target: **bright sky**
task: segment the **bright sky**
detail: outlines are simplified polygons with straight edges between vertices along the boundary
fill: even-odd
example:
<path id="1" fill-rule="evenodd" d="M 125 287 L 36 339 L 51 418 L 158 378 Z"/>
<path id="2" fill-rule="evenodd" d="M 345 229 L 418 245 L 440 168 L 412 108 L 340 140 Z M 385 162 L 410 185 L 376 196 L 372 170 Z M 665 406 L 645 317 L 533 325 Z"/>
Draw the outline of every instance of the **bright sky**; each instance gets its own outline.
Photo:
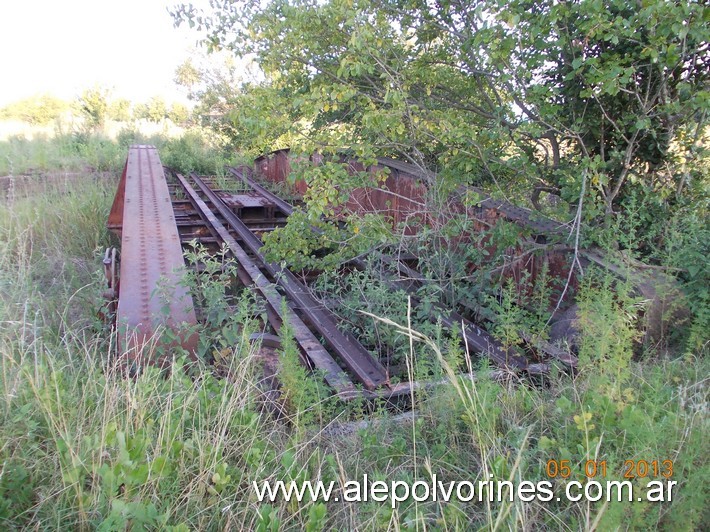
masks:
<path id="1" fill-rule="evenodd" d="M 184 25 L 176 29 L 166 9 L 181 0 L 0 0 L 0 106 L 34 94 L 49 93 L 69 100 L 95 84 L 112 89 L 112 94 L 142 102 L 155 95 L 161 95 L 168 100 L 183 99 L 173 81 L 175 68 L 194 50 L 198 36 Z M 192 0 L 192 4 L 203 5 L 207 0 Z"/>

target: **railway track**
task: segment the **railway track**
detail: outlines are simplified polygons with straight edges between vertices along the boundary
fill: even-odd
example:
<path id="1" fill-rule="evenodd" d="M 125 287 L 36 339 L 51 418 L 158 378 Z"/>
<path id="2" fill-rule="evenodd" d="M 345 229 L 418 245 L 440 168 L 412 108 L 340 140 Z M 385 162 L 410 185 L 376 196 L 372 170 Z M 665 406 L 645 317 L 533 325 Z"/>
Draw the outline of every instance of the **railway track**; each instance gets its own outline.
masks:
<path id="1" fill-rule="evenodd" d="M 192 174 L 185 176 L 161 167 L 155 148 L 134 145 L 131 149 L 108 224 L 122 239 L 120 282 L 110 281 L 111 286 L 119 286 L 117 319 L 121 357 L 135 364 L 150 364 L 161 328 L 174 329 L 167 351 L 179 347 L 189 351 L 194 350 L 196 339 L 194 333 L 195 313 L 189 294 L 180 289 L 184 266 L 180 250 L 198 242 L 212 254 L 224 249 L 236 262 L 239 282 L 259 295 L 266 307 L 265 333 L 278 335 L 286 322 L 298 347 L 303 363 L 319 374 L 337 395 L 345 399 L 357 397 L 394 399 L 428 383 L 401 381 L 402 375 L 390 375 L 389 369 L 352 334 L 338 327 L 340 319 L 313 296 L 308 286 L 298 277 L 278 264 L 268 262 L 261 252 L 263 234 L 285 225 L 294 207 L 263 186 L 245 169 L 231 169 L 238 192 L 223 191 L 216 179 Z M 547 362 L 533 363 L 511 349 L 506 349 L 480 325 L 467 320 L 456 312 L 441 305 L 433 305 L 429 318 L 449 328 L 457 328 L 467 348 L 506 371 L 533 374 L 547 373 Z M 557 358 L 572 367 L 576 362 L 573 356 L 537 346 L 541 359 Z M 404 289 L 416 301 L 412 285 L 393 276 L 384 280 L 392 290 Z M 166 318 L 164 304 L 156 295 L 157 289 L 165 280 L 169 281 L 168 299 L 171 304 Z M 364 269 L 364 262 L 355 260 L 351 266 Z"/>

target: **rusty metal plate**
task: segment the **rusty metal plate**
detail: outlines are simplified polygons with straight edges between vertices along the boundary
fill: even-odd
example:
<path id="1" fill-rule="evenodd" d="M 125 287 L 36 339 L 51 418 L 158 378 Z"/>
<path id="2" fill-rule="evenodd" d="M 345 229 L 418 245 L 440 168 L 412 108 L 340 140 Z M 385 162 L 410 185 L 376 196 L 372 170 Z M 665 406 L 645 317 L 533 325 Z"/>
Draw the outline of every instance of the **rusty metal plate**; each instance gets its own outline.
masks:
<path id="1" fill-rule="evenodd" d="M 125 200 L 125 185 L 127 166 L 128 161 L 126 161 L 119 184 L 109 215 L 107 223 L 107 228 L 115 233 L 120 239 L 123 220 L 123 211 Z"/>
<path id="2" fill-rule="evenodd" d="M 219 195 L 224 202 L 231 208 L 254 208 L 271 206 L 273 204 L 257 194 L 232 194 L 220 193 Z"/>

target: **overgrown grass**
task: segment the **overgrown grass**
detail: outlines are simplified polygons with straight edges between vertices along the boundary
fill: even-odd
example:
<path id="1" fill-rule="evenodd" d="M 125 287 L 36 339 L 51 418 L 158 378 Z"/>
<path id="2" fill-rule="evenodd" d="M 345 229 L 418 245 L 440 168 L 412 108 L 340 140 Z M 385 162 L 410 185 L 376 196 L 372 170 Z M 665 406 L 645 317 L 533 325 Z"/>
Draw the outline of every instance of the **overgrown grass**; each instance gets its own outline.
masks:
<path id="1" fill-rule="evenodd" d="M 37 136 L 31 139 L 17 135 L 0 142 L 0 176 L 65 172 L 108 171 L 119 167 L 125 157 L 124 148 L 114 141 L 100 135 L 76 132 L 51 136 Z"/>
<path id="2" fill-rule="evenodd" d="M 115 184 L 86 173 L 79 182 L 0 204 L 0 527 L 7 529 L 274 529 L 277 523 L 283 529 L 580 529 L 699 529 L 707 522 L 708 430 L 707 356 L 700 351 L 677 358 L 634 360 L 630 353 L 634 327 L 629 304 L 623 297 L 609 297 L 590 284 L 580 305 L 583 334 L 580 375 L 554 374 L 545 387 L 519 381 L 495 382 L 455 345 L 442 345 L 382 316 L 381 326 L 428 351 L 449 383 L 418 395 L 413 416 L 396 417 L 381 408 L 364 423 L 365 409 L 361 404 L 344 405 L 322 396 L 322 388 L 296 364 L 292 346 L 286 341 L 282 367 L 283 393 L 291 409 L 286 419 L 277 420 L 261 407 L 259 356 L 247 338 L 253 309 L 245 304 L 215 325 L 233 335 L 228 351 L 222 351 L 219 377 L 201 363 L 185 370 L 178 360 L 167 377 L 152 369 L 133 379 L 124 379 L 109 362 L 114 339 L 96 318 L 103 286 L 99 252 L 111 241 L 104 227 Z M 250 483 L 266 480 L 332 480 L 342 487 L 348 480 L 429 481 L 434 473 L 440 481 L 547 480 L 546 465 L 549 459 L 570 461 L 571 479 L 583 481 L 586 460 L 608 461 L 607 480 L 621 479 L 625 460 L 673 460 L 676 486 L 672 502 L 648 503 L 520 502 L 401 502 L 393 510 L 388 502 L 258 502 Z M 471 366 L 471 376 L 461 377 L 452 368 Z M 556 495 L 567 481 L 554 479 Z M 643 486 L 650 478 L 637 478 L 633 484 Z"/>
<path id="3" fill-rule="evenodd" d="M 175 138 L 162 135 L 146 135 L 136 129 L 124 128 L 113 139 L 102 134 L 83 131 L 56 134 L 51 136 L 38 135 L 31 139 L 17 134 L 0 143 L 0 176 L 36 175 L 40 174 L 70 172 L 104 172 L 120 170 L 125 160 L 127 147 L 132 144 L 149 144 L 158 147 L 162 163 L 184 173 L 192 171 L 202 174 L 223 175 L 225 165 L 237 165 L 245 162 L 242 158 L 211 133 L 201 130 L 188 131 Z"/>
<path id="4" fill-rule="evenodd" d="M 3 299 L 0 305 L 0 320 L 14 322 L 21 316 L 57 335 L 78 325 L 82 328 L 89 318 L 84 311 L 85 305 L 93 303 L 92 287 L 100 278 L 97 262 L 102 250 L 110 241 L 106 226 L 106 214 L 114 195 L 117 181 L 101 175 L 84 175 L 67 183 L 60 179 L 45 181 L 42 191 L 29 197 L 10 198 L 0 204 L 0 290 Z"/>

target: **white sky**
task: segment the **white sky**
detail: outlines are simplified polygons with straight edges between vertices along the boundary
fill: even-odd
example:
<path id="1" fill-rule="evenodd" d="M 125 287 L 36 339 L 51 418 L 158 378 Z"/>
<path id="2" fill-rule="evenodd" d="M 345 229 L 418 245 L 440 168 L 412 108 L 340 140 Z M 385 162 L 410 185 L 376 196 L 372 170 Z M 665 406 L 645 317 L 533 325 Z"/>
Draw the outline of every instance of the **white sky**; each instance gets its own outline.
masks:
<path id="1" fill-rule="evenodd" d="M 114 96 L 126 97 L 138 103 L 158 94 L 170 101 L 183 98 L 173 81 L 175 69 L 194 49 L 199 36 L 184 24 L 177 30 L 166 8 L 181 0 L 0 0 L 0 106 L 36 94 L 49 93 L 69 100 L 95 84 L 111 89 Z M 196 5 L 206 4 L 206 0 L 191 0 Z"/>

